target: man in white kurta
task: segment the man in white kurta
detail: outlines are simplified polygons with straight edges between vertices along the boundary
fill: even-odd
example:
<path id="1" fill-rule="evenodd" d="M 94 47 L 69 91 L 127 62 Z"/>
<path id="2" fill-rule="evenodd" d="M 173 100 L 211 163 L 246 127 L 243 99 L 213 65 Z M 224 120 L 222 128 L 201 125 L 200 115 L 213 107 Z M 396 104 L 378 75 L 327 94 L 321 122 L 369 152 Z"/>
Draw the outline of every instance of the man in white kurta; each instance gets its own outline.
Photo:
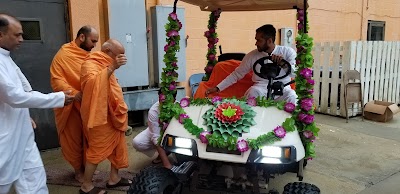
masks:
<path id="1" fill-rule="evenodd" d="M 171 169 L 174 167 L 170 162 L 164 150 L 158 144 L 158 140 L 160 137 L 160 130 L 161 130 L 159 122 L 159 115 L 160 111 L 159 106 L 159 102 L 154 103 L 148 112 L 148 128 L 143 131 L 136 136 L 132 141 L 132 145 L 136 150 L 141 152 L 145 154 L 150 157 L 152 157 L 155 153 L 156 149 L 159 154 L 159 158 L 160 158 L 162 162 L 164 167 Z"/>
<path id="2" fill-rule="evenodd" d="M 291 67 L 290 75 L 282 79 L 273 80 L 275 82 L 279 81 L 284 84 L 288 83 L 292 80 L 290 79 L 295 77 L 296 52 L 290 47 L 275 45 L 274 41 L 275 41 L 276 32 L 275 28 L 271 25 L 264 25 L 256 30 L 256 44 L 257 48 L 247 54 L 243 59 L 240 65 L 228 76 L 220 83 L 215 87 L 207 90 L 206 95 L 215 92 L 222 91 L 229 87 L 241 79 L 248 73 L 253 70 L 253 66 L 256 61 L 261 58 L 268 56 L 272 56 L 273 60 L 279 63 L 283 59 L 290 63 Z M 248 98 L 250 97 L 267 96 L 268 88 L 268 80 L 262 78 L 253 73 L 252 80 L 255 84 L 247 90 L 245 94 Z M 283 96 L 276 96 L 275 100 L 285 100 L 292 103 L 296 104 L 297 100 L 297 96 L 294 90 L 288 85 L 283 90 Z M 278 76 L 279 77 L 285 75 L 289 68 L 283 65 L 282 68 Z"/>
<path id="3" fill-rule="evenodd" d="M 22 41 L 22 28 L 18 20 L 7 15 L 0 14 L 0 194 L 7 194 L 13 185 L 18 194 L 47 194 L 46 177 L 42 161 L 36 144 L 34 138 L 34 133 L 29 114 L 29 108 L 50 108 L 61 107 L 71 102 L 72 98 L 63 92 L 44 94 L 32 90 L 31 86 L 19 68 L 10 57 L 10 51 L 16 49 Z"/>

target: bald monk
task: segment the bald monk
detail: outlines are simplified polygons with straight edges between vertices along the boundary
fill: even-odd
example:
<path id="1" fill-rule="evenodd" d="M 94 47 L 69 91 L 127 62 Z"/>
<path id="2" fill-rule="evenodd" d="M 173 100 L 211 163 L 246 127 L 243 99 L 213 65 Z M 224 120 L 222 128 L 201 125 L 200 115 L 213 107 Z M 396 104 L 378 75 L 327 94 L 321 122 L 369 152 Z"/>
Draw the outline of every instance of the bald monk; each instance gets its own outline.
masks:
<path id="1" fill-rule="evenodd" d="M 117 174 L 119 169 L 128 167 L 128 160 L 127 147 L 125 139 L 125 132 L 127 129 L 127 123 L 128 119 L 127 114 L 128 110 L 123 98 L 122 90 L 113 72 L 126 63 L 128 58 L 124 55 L 125 50 L 122 44 L 116 40 L 110 39 L 103 44 L 100 51 L 91 53 L 83 64 L 81 71 L 81 86 L 83 94 L 81 109 L 81 113 L 85 137 L 87 138 L 88 144 L 88 148 L 86 152 L 86 160 L 84 180 L 79 193 L 106 193 L 105 191 L 94 187 L 92 180 L 93 174 L 99 163 L 107 159 L 111 162 L 111 168 L 109 180 L 106 185 L 109 189 L 118 186 L 129 186 L 132 181 L 121 177 Z"/>
<path id="2" fill-rule="evenodd" d="M 64 158 L 71 164 L 75 171 L 75 179 L 82 183 L 83 182 L 84 164 L 84 137 L 82 129 L 82 122 L 80 112 L 80 106 L 82 94 L 81 92 L 80 77 L 81 66 L 90 51 L 95 47 L 99 37 L 98 31 L 90 26 L 83 26 L 78 32 L 74 41 L 64 44 L 55 56 L 50 67 L 51 83 L 53 90 L 57 92 L 59 91 L 70 90 L 75 97 L 73 104 L 62 108 L 58 108 L 54 110 L 55 114 L 56 125 L 58 132 L 59 140 Z"/>

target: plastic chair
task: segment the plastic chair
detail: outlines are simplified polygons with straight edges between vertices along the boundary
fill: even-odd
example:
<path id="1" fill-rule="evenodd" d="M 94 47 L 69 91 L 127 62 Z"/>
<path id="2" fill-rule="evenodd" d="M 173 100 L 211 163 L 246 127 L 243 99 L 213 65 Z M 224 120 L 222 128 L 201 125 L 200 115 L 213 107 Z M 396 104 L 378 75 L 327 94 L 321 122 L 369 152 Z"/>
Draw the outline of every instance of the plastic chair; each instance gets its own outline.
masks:
<path id="1" fill-rule="evenodd" d="M 344 96 L 346 116 L 346 122 L 347 124 L 349 119 L 348 112 L 348 103 L 357 103 L 361 102 L 362 121 L 363 119 L 364 121 L 364 112 L 363 108 L 364 104 L 362 96 L 362 94 L 361 77 L 359 72 L 355 70 L 349 70 L 344 73 L 343 79 L 344 87 Z M 351 82 L 350 81 L 350 80 L 355 80 Z"/>
<path id="2" fill-rule="evenodd" d="M 194 74 L 189 77 L 189 85 L 191 89 L 191 91 L 192 97 L 193 97 L 199 86 L 199 84 L 202 80 L 202 78 L 206 75 L 203 73 L 197 73 L 199 74 Z"/>

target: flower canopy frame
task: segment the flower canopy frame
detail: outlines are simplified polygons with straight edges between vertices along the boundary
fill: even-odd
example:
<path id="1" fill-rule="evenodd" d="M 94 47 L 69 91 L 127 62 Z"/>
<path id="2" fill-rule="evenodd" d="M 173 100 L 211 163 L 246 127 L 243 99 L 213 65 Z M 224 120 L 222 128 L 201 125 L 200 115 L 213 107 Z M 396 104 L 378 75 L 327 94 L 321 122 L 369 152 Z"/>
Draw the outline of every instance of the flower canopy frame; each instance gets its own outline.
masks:
<path id="1" fill-rule="evenodd" d="M 297 106 L 284 104 L 285 108 L 295 109 L 292 113 L 292 118 L 286 120 L 281 126 L 277 126 L 274 131 L 261 136 L 254 140 L 238 140 L 234 138 L 222 138 L 198 127 L 192 123 L 190 118 L 186 115 L 182 107 L 191 104 L 201 102 L 205 104 L 216 100 L 203 99 L 205 101 L 185 99 L 179 103 L 175 103 L 176 87 L 176 81 L 179 74 L 175 71 L 178 70 L 176 52 L 180 51 L 179 44 L 180 39 L 179 32 L 182 26 L 176 14 L 176 5 L 178 0 L 174 0 L 173 12 L 168 15 L 168 22 L 165 26 L 167 39 L 167 43 L 164 48 L 165 48 L 164 62 L 166 66 L 163 70 L 160 87 L 162 92 L 159 94 L 160 108 L 159 124 L 162 128 L 161 133 L 166 129 L 170 120 L 174 117 L 179 120 L 190 133 L 197 136 L 203 143 L 207 143 L 219 147 L 225 147 L 229 149 L 237 149 L 241 151 L 247 151 L 248 147 L 255 149 L 265 145 L 274 143 L 284 137 L 287 131 L 291 132 L 297 130 L 299 133 L 306 151 L 305 158 L 308 159 L 315 157 L 315 148 L 314 143 L 319 131 L 314 121 L 315 107 L 313 99 L 313 94 L 314 80 L 312 79 L 313 69 L 313 57 L 311 53 L 313 45 L 313 40 L 308 34 L 309 27 L 307 17 L 307 0 L 304 0 L 304 9 L 297 9 L 298 33 L 296 40 L 297 55 L 296 60 L 297 69 L 295 81 L 296 83 L 296 91 L 299 100 Z M 216 31 L 217 23 L 221 13 L 221 9 L 216 9 L 210 13 L 208 28 L 204 35 L 208 41 L 207 63 L 203 80 L 208 80 L 216 63 L 216 45 L 218 38 Z M 244 99 L 248 104 L 257 103 L 272 104 L 283 107 L 282 104 L 277 103 L 275 104 L 273 100 L 257 98 L 259 99 Z"/>

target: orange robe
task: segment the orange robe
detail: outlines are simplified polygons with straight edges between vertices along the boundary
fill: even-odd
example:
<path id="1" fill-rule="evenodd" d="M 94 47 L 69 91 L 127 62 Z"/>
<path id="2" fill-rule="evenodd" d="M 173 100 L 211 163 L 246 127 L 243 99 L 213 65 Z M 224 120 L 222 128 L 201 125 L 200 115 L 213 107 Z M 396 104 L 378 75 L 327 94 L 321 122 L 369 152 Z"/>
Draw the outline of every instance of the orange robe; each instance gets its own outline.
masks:
<path id="1" fill-rule="evenodd" d="M 215 87 L 223 80 L 229 75 L 240 65 L 241 61 L 233 60 L 228 60 L 226 61 L 218 62 L 215 66 L 209 80 L 205 82 L 201 82 L 193 98 L 205 98 L 205 92 L 210 88 Z M 254 83 L 252 80 L 252 71 L 245 75 L 245 77 L 226 89 L 218 93 L 210 94 L 207 96 L 211 98 L 215 96 L 226 97 L 234 97 L 239 98 L 243 97 L 245 93 Z"/>
<path id="2" fill-rule="evenodd" d="M 101 51 L 90 54 L 82 66 L 81 73 L 81 85 L 83 93 L 81 112 L 84 129 L 84 133 L 88 142 L 88 148 L 86 152 L 86 160 L 93 164 L 97 164 L 108 158 L 114 167 L 118 169 L 128 167 L 128 158 L 127 147 L 125 139 L 125 133 L 127 126 L 128 119 L 127 114 L 128 110 L 123 98 L 122 90 L 113 73 L 109 78 L 107 66 L 112 64 L 113 59 Z"/>
<path id="3" fill-rule="evenodd" d="M 72 165 L 74 169 L 82 169 L 84 162 L 84 142 L 80 112 L 80 102 L 75 101 L 74 103 L 66 107 L 54 109 L 55 114 L 56 128 L 57 126 L 59 140 L 64 158 Z M 81 91 L 80 80 L 80 74 L 81 66 L 89 52 L 86 51 L 77 46 L 75 42 L 73 41 L 63 45 L 59 51 L 58 51 L 53 60 L 50 68 L 51 80 L 51 86 L 55 92 L 68 90 L 72 91 L 72 95 L 74 95 Z"/>

